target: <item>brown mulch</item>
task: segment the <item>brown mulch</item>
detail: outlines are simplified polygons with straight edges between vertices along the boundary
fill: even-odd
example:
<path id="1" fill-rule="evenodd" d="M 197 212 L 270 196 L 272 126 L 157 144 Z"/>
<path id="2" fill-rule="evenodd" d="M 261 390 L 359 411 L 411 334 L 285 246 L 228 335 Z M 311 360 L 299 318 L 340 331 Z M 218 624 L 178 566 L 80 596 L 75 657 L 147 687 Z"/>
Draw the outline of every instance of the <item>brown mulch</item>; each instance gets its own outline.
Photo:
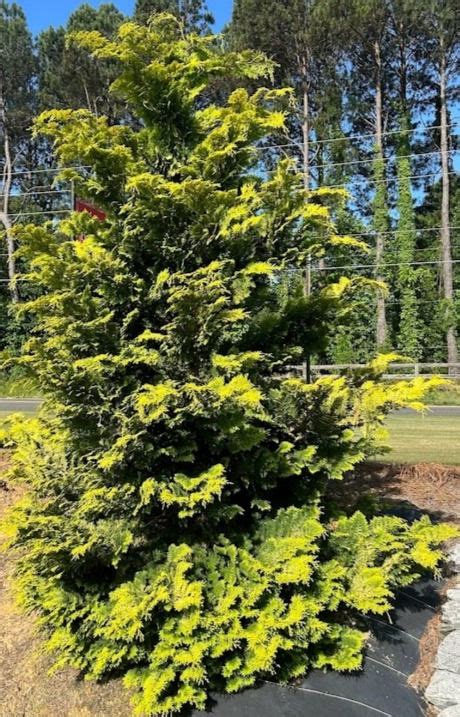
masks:
<path id="1" fill-rule="evenodd" d="M 408 681 L 411 686 L 416 690 L 420 692 L 424 692 L 430 681 L 435 669 L 435 660 L 443 635 L 441 631 L 441 615 L 437 612 L 428 624 L 424 634 L 419 642 L 420 658 L 419 664 L 416 670 L 410 677 Z M 439 594 L 444 597 L 448 590 L 458 583 L 458 576 L 447 578 Z M 438 713 L 433 710 L 432 713 L 434 715 Z M 430 712 L 428 717 L 432 717 Z"/>
<path id="2" fill-rule="evenodd" d="M 82 680 L 76 670 L 64 669 L 53 675 L 47 675 L 51 660 L 40 653 L 40 641 L 34 633 L 33 616 L 22 615 L 14 604 L 8 584 L 11 569 L 10 560 L 0 552 L 0 613 L 1 617 L 0 644 L 0 717 L 115 717 L 131 717 L 132 713 L 127 692 L 118 679 L 102 685 Z M 366 493 L 380 500 L 410 503 L 431 514 L 434 519 L 460 521 L 460 468 L 426 465 L 399 467 L 380 464 L 363 465 L 342 482 L 334 482 L 334 495 L 342 496 L 342 502 L 353 505 Z M 421 642 L 421 661 L 410 681 L 416 689 L 423 690 L 429 681 L 440 639 L 439 616 L 435 615 L 431 621 Z M 0 478 L 0 520 L 8 508 L 19 498 L 20 492 Z M 0 453 L 0 475 L 7 465 L 7 455 Z"/>
<path id="3" fill-rule="evenodd" d="M 363 495 L 370 495 L 377 499 L 395 503 L 407 502 L 430 514 L 432 519 L 460 523 L 460 467 L 435 464 L 423 464 L 402 466 L 374 463 L 360 465 L 355 471 L 342 481 L 332 485 L 334 496 L 350 505 L 356 504 Z"/>
<path id="4" fill-rule="evenodd" d="M 420 660 L 416 670 L 408 679 L 409 684 L 420 693 L 424 692 L 428 685 L 434 672 L 435 659 L 442 637 L 440 629 L 441 623 L 441 617 L 438 612 L 429 622 L 419 644 Z"/>

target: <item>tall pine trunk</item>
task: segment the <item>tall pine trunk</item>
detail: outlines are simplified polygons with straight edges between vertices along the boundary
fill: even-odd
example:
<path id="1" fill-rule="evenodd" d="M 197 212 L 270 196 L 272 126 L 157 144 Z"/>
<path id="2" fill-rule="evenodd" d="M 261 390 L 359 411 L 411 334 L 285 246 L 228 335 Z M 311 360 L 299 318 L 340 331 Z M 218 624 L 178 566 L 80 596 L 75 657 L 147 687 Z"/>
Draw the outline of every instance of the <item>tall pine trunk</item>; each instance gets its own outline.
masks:
<path id="1" fill-rule="evenodd" d="M 304 187 L 308 190 L 310 187 L 310 171 L 309 148 L 310 120 L 309 122 L 309 97 L 307 81 L 306 78 L 303 83 L 302 102 L 302 134 L 303 142 L 302 146 L 303 156 L 303 165 Z"/>
<path id="2" fill-rule="evenodd" d="M 16 304 L 19 300 L 19 296 L 16 281 L 15 245 L 12 225 L 9 214 L 9 204 L 13 177 L 12 170 L 12 161 L 9 134 L 7 122 L 4 96 L 2 87 L 0 85 L 0 126 L 2 130 L 3 138 L 4 162 L 2 182 L 2 207 L 0 211 L 0 220 L 4 229 L 6 239 L 8 275 L 10 282 L 10 287 L 12 302 Z"/>
<path id="3" fill-rule="evenodd" d="M 441 233 L 441 243 L 443 296 L 449 311 L 449 323 L 446 334 L 448 363 L 458 363 L 458 352 L 456 330 L 453 322 L 454 310 L 453 270 L 450 225 L 450 191 L 448 121 L 447 98 L 447 80 L 446 57 L 442 39 L 439 47 L 441 51 L 439 74 L 440 96 L 441 167 L 442 171 Z M 451 373 L 456 373 L 454 368 Z"/>
<path id="4" fill-rule="evenodd" d="M 302 133 L 303 173 L 303 181 L 304 189 L 308 191 L 310 188 L 310 162 L 309 153 L 310 149 L 309 144 L 310 127 L 309 106 L 309 94 L 307 72 L 307 64 L 306 59 L 303 59 L 301 68 L 302 70 Z M 312 289 L 312 264 L 311 255 L 308 255 L 307 264 L 305 271 L 304 292 L 306 296 L 310 296 Z M 305 380 L 309 383 L 311 382 L 311 356 L 309 347 L 306 347 L 305 354 L 305 360 L 303 366 L 303 375 Z"/>
<path id="5" fill-rule="evenodd" d="M 414 359 L 420 359 L 420 342 L 421 334 L 416 287 L 417 279 L 417 273 L 412 264 L 415 256 L 416 237 L 414 209 L 411 182 L 410 143 L 408 137 L 409 122 L 404 97 L 402 100 L 401 134 L 397 149 L 397 170 L 398 192 L 397 207 L 398 213 L 397 254 L 399 265 L 396 279 L 399 299 L 399 317 L 398 348 L 405 354 Z"/>
<path id="6" fill-rule="evenodd" d="M 302 82 L 302 148 L 303 170 L 303 181 L 304 189 L 308 191 L 310 188 L 310 160 L 309 156 L 310 148 L 309 144 L 310 138 L 309 94 L 307 72 L 307 61 L 304 57 L 301 62 Z M 306 295 L 310 295 L 311 291 L 311 258 L 309 257 L 307 264 L 305 275 L 305 291 Z"/>
<path id="7" fill-rule="evenodd" d="M 384 282 L 384 274 L 382 266 L 384 260 L 385 242 L 385 232 L 388 227 L 387 195 L 385 181 L 385 166 L 383 144 L 383 94 L 382 63 L 380 45 L 377 40 L 374 44 L 374 54 L 376 66 L 375 101 L 375 148 L 376 158 L 374 172 L 376 182 L 376 191 L 374 215 L 374 224 L 376 232 L 376 253 L 375 257 L 376 267 L 376 279 Z M 376 343 L 378 349 L 383 347 L 386 342 L 387 336 L 386 304 L 383 292 L 379 291 L 377 297 L 376 334 Z"/>
<path id="8" fill-rule="evenodd" d="M 397 141 L 396 151 L 397 167 L 397 205 L 398 219 L 396 240 L 398 267 L 396 279 L 397 292 L 399 300 L 398 333 L 397 343 L 401 352 L 415 360 L 421 358 L 421 339 L 422 327 L 420 321 L 417 288 L 418 273 L 414 266 L 416 242 L 415 211 L 411 180 L 411 144 L 409 132 L 411 116 L 408 100 L 408 56 L 410 45 L 410 32 L 405 24 L 407 17 L 404 15 L 395 20 L 395 29 L 398 40 L 398 62 L 400 121 L 400 134 Z"/>

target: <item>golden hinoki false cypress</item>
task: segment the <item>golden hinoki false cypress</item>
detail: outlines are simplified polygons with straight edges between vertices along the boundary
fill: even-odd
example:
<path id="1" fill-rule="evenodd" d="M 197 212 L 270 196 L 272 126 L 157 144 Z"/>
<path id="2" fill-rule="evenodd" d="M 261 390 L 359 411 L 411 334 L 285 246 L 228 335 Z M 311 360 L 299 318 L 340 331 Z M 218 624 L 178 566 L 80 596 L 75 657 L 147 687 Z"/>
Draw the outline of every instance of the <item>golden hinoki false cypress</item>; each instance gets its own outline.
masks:
<path id="1" fill-rule="evenodd" d="M 135 127 L 115 126 L 83 109 L 47 111 L 36 123 L 36 132 L 53 140 L 56 156 L 79 193 L 105 211 L 106 220 L 75 213 L 57 223 L 25 227 L 21 240 L 30 278 L 42 292 L 22 308 L 33 313 L 36 329 L 23 355 L 48 398 L 39 419 L 11 426 L 16 477 L 28 485 L 26 496 L 11 515 L 12 543 L 18 554 L 17 578 L 24 606 L 35 611 L 58 666 L 70 664 L 97 678 L 123 672 L 139 715 L 168 715 L 188 706 L 203 708 L 212 687 L 235 692 L 270 674 L 286 681 L 317 665 L 347 671 L 359 667 L 366 633 L 356 628 L 353 615 L 388 611 L 396 587 L 410 583 L 421 569 L 435 569 L 442 556 L 438 545 L 454 531 L 423 519 L 411 525 L 398 518 L 330 513 L 324 490 L 373 450 L 386 411 L 397 405 L 419 406 L 422 395 L 435 381 L 379 383 L 390 357 L 381 357 L 358 376 L 322 378 L 312 384 L 287 376 L 287 367 L 322 346 L 331 317 L 346 316 L 355 282 L 347 279 L 305 297 L 301 286 L 279 292 L 281 277 L 323 251 L 327 243 L 353 245 L 353 239 L 337 237 L 328 207 L 342 195 L 334 189 L 308 193 L 290 163 L 281 162 L 268 179 L 258 173 L 256 142 L 284 127 L 286 91 L 235 89 L 221 107 L 206 103 L 206 91 L 219 77 L 254 78 L 271 72 L 271 64 L 259 53 L 223 53 L 214 38 L 186 35 L 175 17 L 160 15 L 147 27 L 124 23 L 113 42 L 96 33 L 79 34 L 74 40 L 97 56 L 118 63 L 119 74 L 113 88 L 139 122 Z"/>

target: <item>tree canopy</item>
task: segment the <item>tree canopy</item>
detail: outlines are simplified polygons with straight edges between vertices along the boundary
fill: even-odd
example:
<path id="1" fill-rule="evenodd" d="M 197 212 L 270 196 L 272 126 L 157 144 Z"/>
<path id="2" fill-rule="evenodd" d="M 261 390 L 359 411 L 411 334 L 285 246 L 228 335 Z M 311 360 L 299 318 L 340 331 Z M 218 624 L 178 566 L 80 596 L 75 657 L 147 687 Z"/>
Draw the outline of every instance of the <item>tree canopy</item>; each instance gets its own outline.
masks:
<path id="1" fill-rule="evenodd" d="M 84 3 L 69 18 L 66 27 L 50 27 L 38 36 L 39 97 L 41 108 L 57 107 L 86 108 L 97 114 L 103 114 L 113 121 L 121 111 L 119 103 L 109 92 L 110 83 L 115 79 L 115 68 L 111 62 L 96 62 L 86 51 L 79 48 L 71 40 L 71 33 L 82 31 L 97 31 L 108 37 L 113 37 L 124 18 L 113 4 L 102 4 L 96 9 Z"/>
<path id="2" fill-rule="evenodd" d="M 209 11 L 205 0 L 136 0 L 134 15 L 135 20 L 141 22 L 147 22 L 152 17 L 163 12 L 168 12 L 178 17 L 182 22 L 187 33 L 191 31 L 204 32 L 209 31 L 214 20 L 212 15 Z"/>
<path id="3" fill-rule="evenodd" d="M 363 359 L 389 347 L 426 361 L 443 358 L 456 363 L 459 327 L 457 249 L 458 227 L 452 222 L 455 210 L 448 178 L 454 174 L 457 137 L 458 94 L 452 78 L 459 61 L 459 28 L 455 2 L 396 0 L 385 2 L 371 0 L 288 2 L 235 0 L 229 33 L 233 46 L 260 49 L 276 60 L 275 87 L 287 82 L 296 88 L 297 110 L 284 135 L 277 138 L 279 154 L 291 156 L 302 162 L 305 182 L 313 187 L 346 185 L 354 197 L 340 217 L 342 229 L 366 236 L 370 254 L 357 262 L 344 250 L 331 251 L 313 267 L 313 280 L 320 285 L 336 279 L 335 266 L 349 267 L 349 275 L 366 274 L 387 282 L 390 294 L 363 298 L 368 307 L 350 321 L 348 327 L 331 326 L 332 341 L 327 359 L 340 363 L 349 355 Z M 423 194 L 440 181 L 444 188 L 444 211 L 430 233 L 417 223 L 417 204 L 423 203 Z M 271 165 L 276 148 L 261 153 L 262 162 Z M 355 263 L 363 269 L 356 273 Z"/>

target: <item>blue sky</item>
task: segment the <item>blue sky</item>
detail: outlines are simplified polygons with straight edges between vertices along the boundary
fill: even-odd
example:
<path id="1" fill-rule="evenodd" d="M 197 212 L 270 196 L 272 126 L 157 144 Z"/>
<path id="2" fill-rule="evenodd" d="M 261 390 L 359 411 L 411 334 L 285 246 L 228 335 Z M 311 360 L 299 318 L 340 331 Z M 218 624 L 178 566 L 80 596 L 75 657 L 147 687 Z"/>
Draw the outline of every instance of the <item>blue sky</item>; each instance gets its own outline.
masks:
<path id="1" fill-rule="evenodd" d="M 28 18 L 29 25 L 33 33 L 37 33 L 42 29 L 52 25 L 58 25 L 65 24 L 68 17 L 84 0 L 17 0 L 18 4 L 22 6 Z M 232 0 L 209 0 L 208 5 L 216 19 L 216 29 L 220 29 L 225 22 L 229 19 L 231 12 Z M 129 14 L 132 12 L 135 0 L 112 0 L 117 7 L 124 13 Z M 91 5 L 95 7 L 99 6 L 103 2 L 110 2 L 110 0 L 85 0 Z"/>

